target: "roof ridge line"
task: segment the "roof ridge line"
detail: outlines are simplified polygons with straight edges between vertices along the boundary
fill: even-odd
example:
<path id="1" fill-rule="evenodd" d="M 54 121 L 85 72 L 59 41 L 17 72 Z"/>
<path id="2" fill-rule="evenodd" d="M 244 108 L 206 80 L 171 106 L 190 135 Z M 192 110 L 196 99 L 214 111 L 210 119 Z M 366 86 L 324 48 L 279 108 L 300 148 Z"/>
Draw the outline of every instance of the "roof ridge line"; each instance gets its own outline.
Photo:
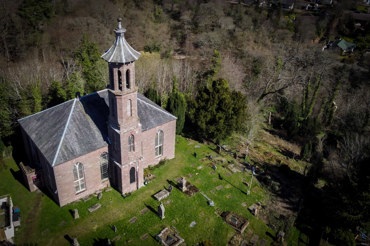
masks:
<path id="1" fill-rule="evenodd" d="M 74 99 L 70 99 L 70 100 L 64 102 L 51 107 L 38 112 L 24 117 L 19 119 L 18 120 L 18 121 L 26 119 L 32 116 L 34 116 L 41 113 L 45 112 L 56 107 L 64 104 L 71 101 L 72 100 Z"/>
<path id="2" fill-rule="evenodd" d="M 90 96 L 94 94 L 97 94 L 106 90 L 108 90 L 108 88 L 106 88 L 95 92 L 93 92 L 89 94 L 82 96 L 79 98 L 81 102 L 81 98 L 82 99 L 86 97 Z"/>
<path id="3" fill-rule="evenodd" d="M 177 119 L 177 117 L 167 111 L 159 106 L 158 107 L 160 108 L 158 108 L 151 104 L 146 102 L 138 97 L 137 96 L 137 100 L 139 100 L 153 108 L 159 111 L 161 111 L 169 115 L 170 116 L 171 116 Z"/>
<path id="4" fill-rule="evenodd" d="M 73 110 L 75 106 L 77 99 L 75 98 L 70 112 L 64 129 L 63 132 L 60 142 L 59 142 L 56 154 L 55 154 L 53 162 L 51 166 L 54 167 L 56 161 L 59 154 L 60 149 L 64 139 L 67 128 L 70 122 L 72 116 Z"/>

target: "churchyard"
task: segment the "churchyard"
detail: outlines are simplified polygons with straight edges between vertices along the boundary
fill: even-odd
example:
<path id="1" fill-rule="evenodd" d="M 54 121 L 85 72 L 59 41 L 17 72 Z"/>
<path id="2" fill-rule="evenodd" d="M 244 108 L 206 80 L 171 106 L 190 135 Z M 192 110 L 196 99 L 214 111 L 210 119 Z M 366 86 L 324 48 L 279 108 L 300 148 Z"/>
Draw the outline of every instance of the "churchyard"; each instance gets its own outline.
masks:
<path id="1" fill-rule="evenodd" d="M 251 165 L 245 164 L 239 152 L 226 146 L 218 155 L 216 146 L 204 145 L 192 140 L 176 136 L 176 158 L 162 163 L 153 168 L 148 168 L 145 173 L 149 178 L 148 184 L 137 191 L 123 197 L 112 188 L 107 188 L 98 194 L 60 208 L 48 196 L 41 192 L 30 193 L 20 182 L 21 176 L 17 166 L 11 158 L 0 169 L 0 194 L 8 194 L 12 196 L 14 204 L 21 208 L 22 226 L 16 231 L 15 244 L 36 243 L 40 245 L 70 245 L 76 237 L 80 245 L 105 245 L 108 239 L 116 245 L 159 245 L 156 236 L 161 233 L 167 235 L 170 231 L 182 238 L 187 245 L 194 245 L 201 242 L 216 245 L 224 245 L 228 243 L 236 245 L 269 245 L 278 238 L 278 233 L 283 230 L 285 234 L 284 239 L 289 244 L 296 245 L 297 240 L 306 240 L 292 224 L 288 231 L 283 225 L 290 213 L 284 210 L 285 204 L 264 187 L 256 177 L 261 175 L 262 170 L 257 169 L 252 181 Z M 256 148 L 252 151 L 267 152 L 271 162 L 276 160 L 276 147 L 272 142 Z M 290 168 L 302 170 L 302 163 L 296 163 L 284 157 Z M 255 160 L 247 159 L 249 164 L 260 161 L 257 152 L 252 155 Z M 175 238 L 165 236 L 169 243 Z M 232 140 L 228 146 L 231 146 L 238 141 Z M 157 213 L 162 202 L 162 213 Z M 184 179 L 186 184 L 182 186 Z M 78 214 L 76 219 L 76 209 Z"/>

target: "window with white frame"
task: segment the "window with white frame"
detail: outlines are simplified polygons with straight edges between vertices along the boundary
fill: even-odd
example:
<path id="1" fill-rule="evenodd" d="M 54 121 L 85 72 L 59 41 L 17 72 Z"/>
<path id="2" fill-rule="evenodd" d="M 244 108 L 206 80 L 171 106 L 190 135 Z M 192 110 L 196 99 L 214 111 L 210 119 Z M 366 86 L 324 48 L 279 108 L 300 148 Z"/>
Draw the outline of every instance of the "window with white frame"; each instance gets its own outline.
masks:
<path id="1" fill-rule="evenodd" d="M 135 150 L 134 135 L 130 135 L 128 139 L 129 151 L 130 152 L 134 152 Z"/>
<path id="2" fill-rule="evenodd" d="M 84 171 L 83 164 L 78 162 L 74 166 L 73 172 L 74 176 L 74 180 L 75 192 L 77 193 L 82 191 L 86 189 L 84 174 Z"/>
<path id="3" fill-rule="evenodd" d="M 156 133 L 155 144 L 155 156 L 157 157 L 163 155 L 163 144 L 164 134 L 162 130 L 160 130 Z"/>
<path id="4" fill-rule="evenodd" d="M 100 166 L 101 176 L 101 180 L 106 180 L 108 177 L 108 154 L 109 153 L 105 152 L 100 156 Z"/>

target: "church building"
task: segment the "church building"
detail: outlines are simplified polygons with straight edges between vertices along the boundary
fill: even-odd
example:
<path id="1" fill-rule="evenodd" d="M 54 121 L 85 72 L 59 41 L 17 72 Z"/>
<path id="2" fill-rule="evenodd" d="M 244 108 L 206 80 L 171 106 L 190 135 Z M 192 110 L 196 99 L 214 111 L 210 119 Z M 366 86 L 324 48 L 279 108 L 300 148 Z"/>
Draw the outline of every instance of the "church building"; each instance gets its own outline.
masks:
<path id="1" fill-rule="evenodd" d="M 158 164 L 161 160 L 174 158 L 175 152 L 176 117 L 154 103 L 138 92 L 135 82 L 135 62 L 141 54 L 134 50 L 127 42 L 124 36 L 125 30 L 121 25 L 121 19 L 118 19 L 118 27 L 114 30 L 116 39 L 112 47 L 101 56 L 108 64 L 110 84 L 107 89 L 70 100 L 19 120 L 28 159 L 28 163 L 20 165 L 30 191 L 42 187 L 48 190 L 53 199 L 61 206 L 83 198 L 108 186 L 112 186 L 118 191 L 123 194 L 137 190 L 144 185 L 143 169 Z"/>

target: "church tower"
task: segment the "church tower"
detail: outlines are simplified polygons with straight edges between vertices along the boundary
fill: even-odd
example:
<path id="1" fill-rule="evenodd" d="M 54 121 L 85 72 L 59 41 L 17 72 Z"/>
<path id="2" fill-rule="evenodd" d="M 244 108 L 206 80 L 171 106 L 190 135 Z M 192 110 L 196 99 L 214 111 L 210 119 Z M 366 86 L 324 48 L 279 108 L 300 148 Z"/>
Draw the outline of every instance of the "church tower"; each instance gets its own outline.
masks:
<path id="1" fill-rule="evenodd" d="M 137 109 L 137 88 L 135 84 L 135 61 L 139 58 L 140 53 L 134 50 L 126 41 L 124 35 L 126 29 L 122 28 L 121 23 L 121 17 L 118 20 L 118 26 L 114 31 L 116 36 L 116 40 L 112 47 L 101 56 L 104 60 L 108 62 L 110 83 L 108 92 L 109 104 L 108 133 L 110 143 L 108 148 L 109 156 L 109 172 L 111 185 L 123 194 L 140 188 L 143 184 L 143 168 L 141 164 L 142 157 L 141 154 L 141 136 L 142 130 Z"/>

